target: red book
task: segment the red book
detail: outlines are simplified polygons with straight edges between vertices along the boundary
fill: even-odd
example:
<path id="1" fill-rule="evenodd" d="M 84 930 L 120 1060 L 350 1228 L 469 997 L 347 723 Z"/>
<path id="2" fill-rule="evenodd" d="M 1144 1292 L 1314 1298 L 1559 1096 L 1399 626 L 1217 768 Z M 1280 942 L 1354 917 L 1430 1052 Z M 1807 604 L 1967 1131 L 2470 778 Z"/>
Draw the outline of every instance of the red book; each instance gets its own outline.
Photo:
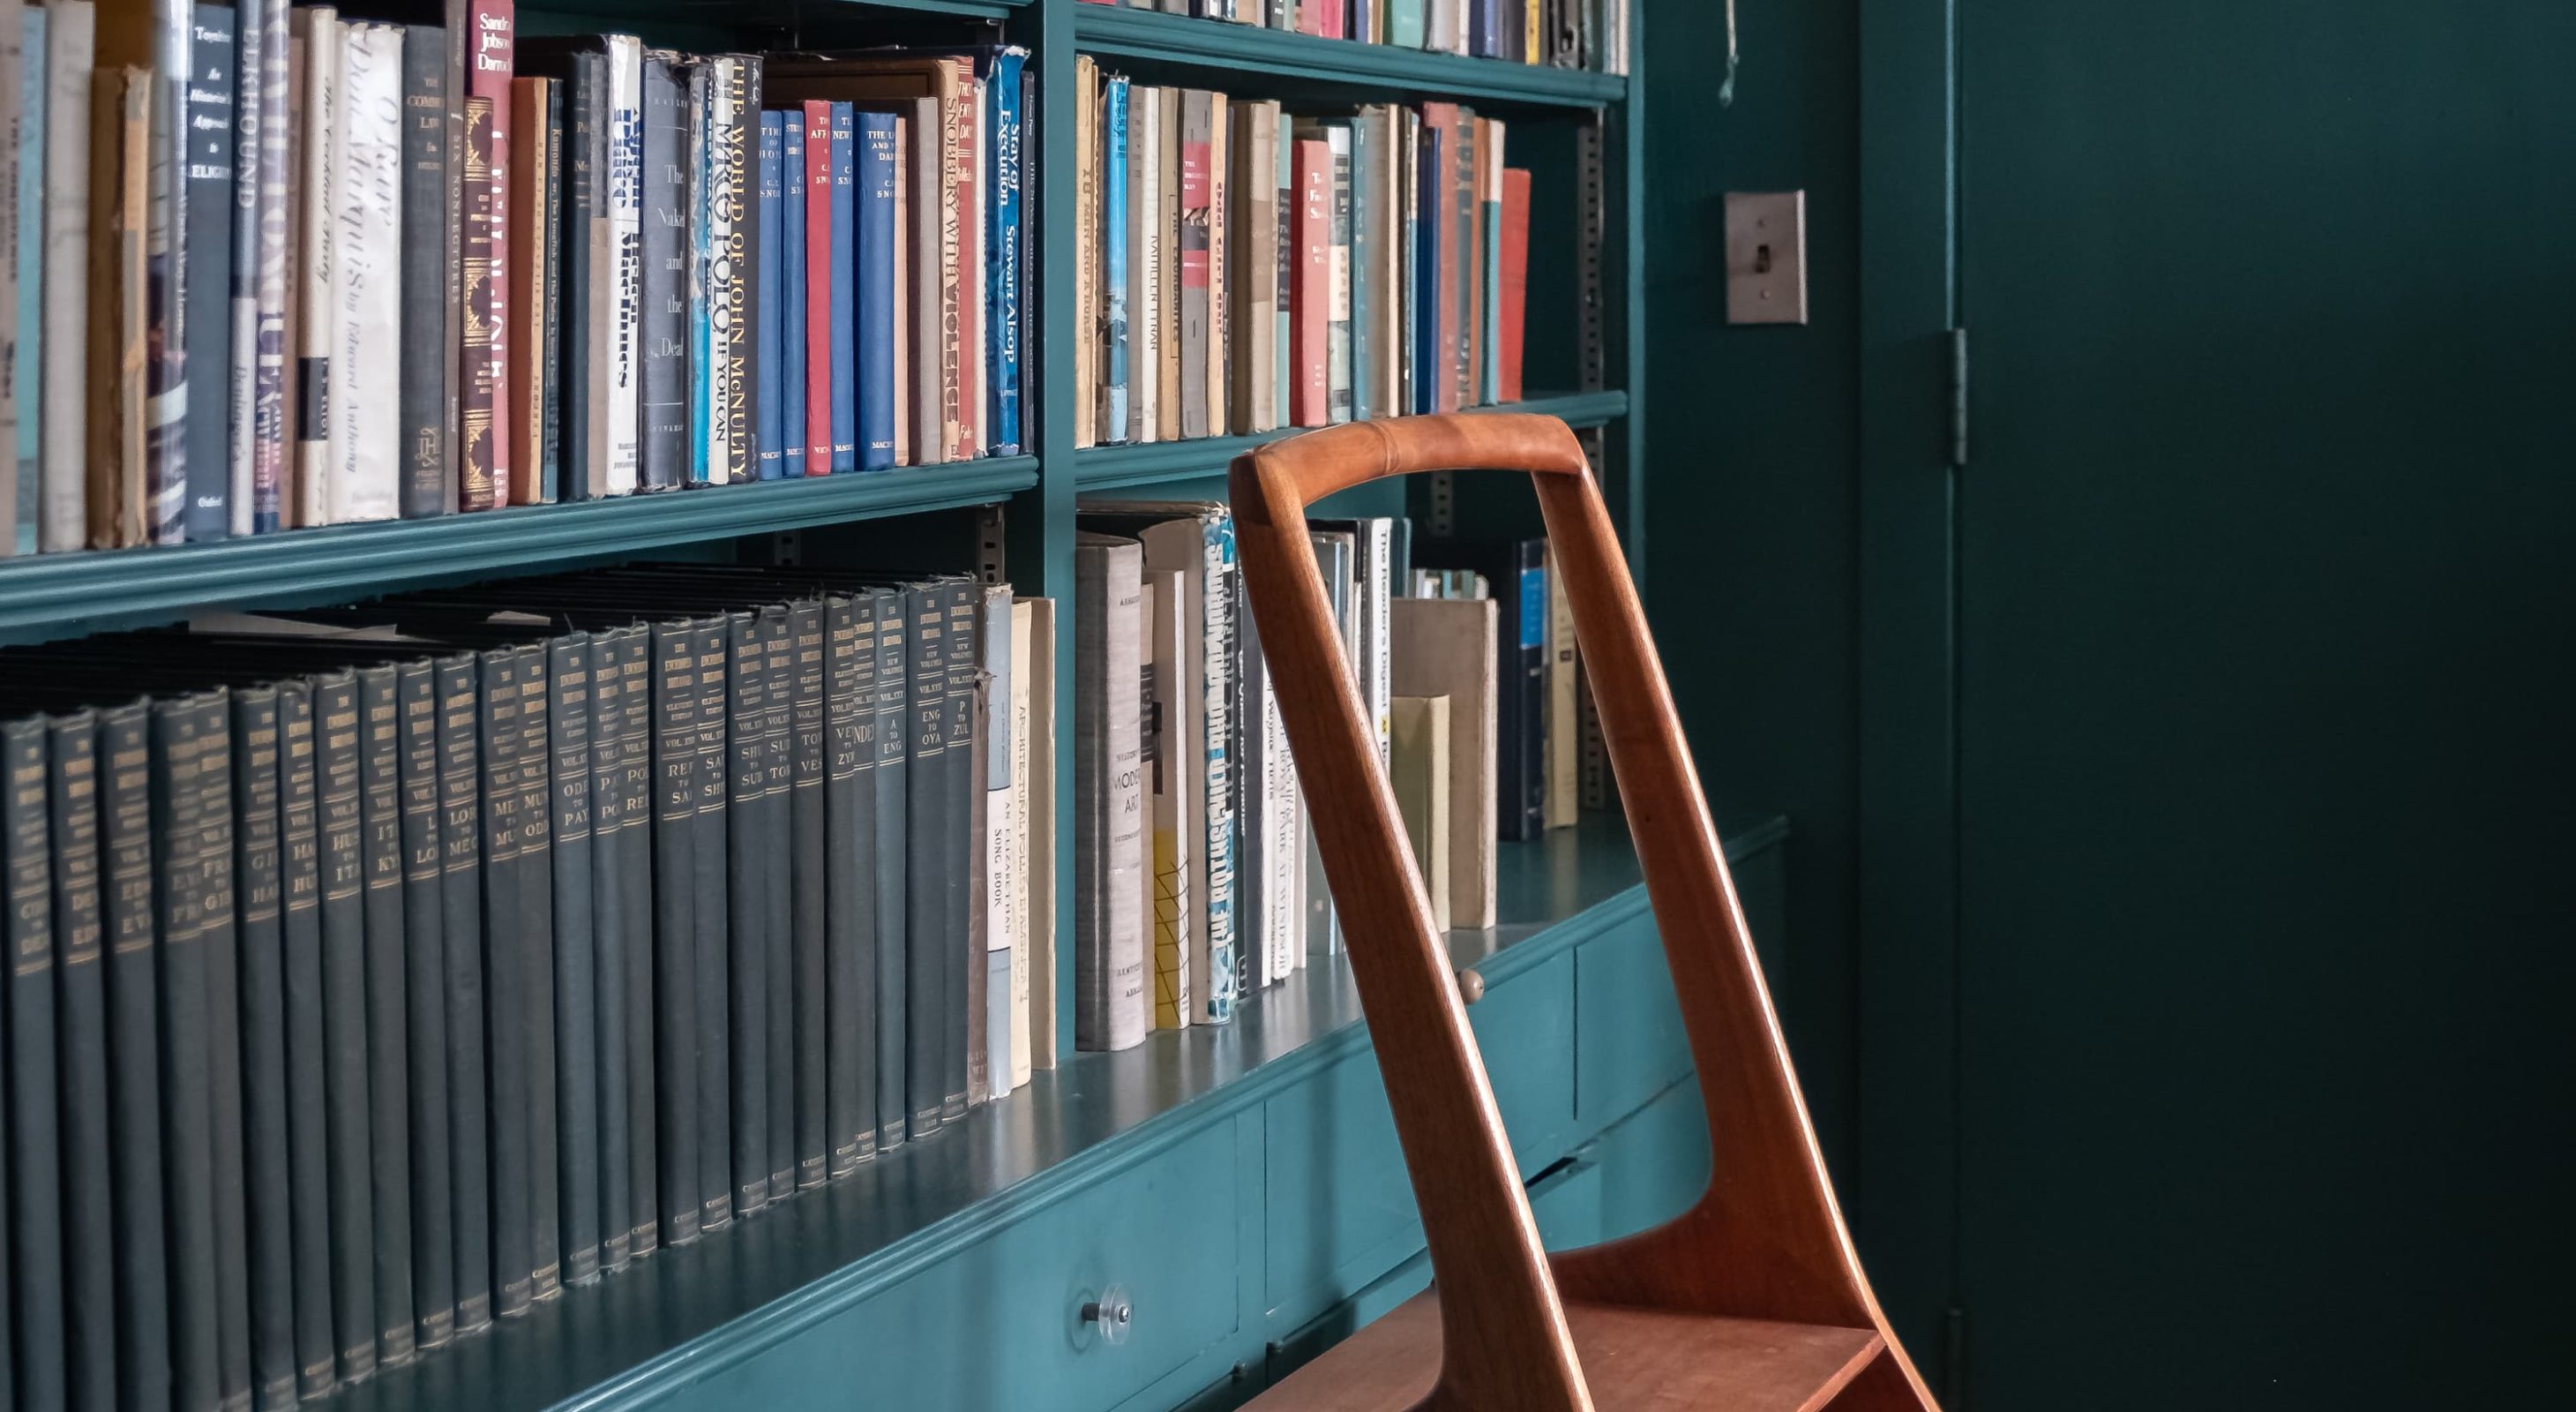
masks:
<path id="1" fill-rule="evenodd" d="M 1523 368 L 1531 181 L 1529 170 L 1506 168 L 1503 173 L 1500 241 L 1498 261 L 1499 296 L 1499 400 L 1505 404 L 1523 401 Z"/>
<path id="2" fill-rule="evenodd" d="M 1422 125 L 1435 134 L 1433 144 L 1436 161 L 1432 189 L 1437 198 L 1423 203 L 1419 219 L 1435 223 L 1437 263 L 1435 366 L 1419 372 L 1434 388 L 1434 412 L 1453 413 L 1460 410 L 1458 378 L 1459 316 L 1463 291 L 1457 208 L 1455 200 L 1460 162 L 1460 112 L 1455 104 L 1430 102 L 1422 106 Z"/>
<path id="3" fill-rule="evenodd" d="M 803 351 L 806 381 L 806 476 L 829 475 L 832 462 L 831 417 L 832 399 L 831 322 L 832 174 L 830 116 L 831 103 L 808 99 L 790 117 L 801 117 L 805 130 L 806 247 L 802 254 L 806 269 L 806 346 Z"/>
<path id="4" fill-rule="evenodd" d="M 460 509 L 494 509 L 506 502 L 511 463 L 508 417 L 510 299 L 508 293 L 509 172 L 512 128 L 511 82 L 514 66 L 514 0 L 473 0 L 468 79 L 468 139 L 480 160 L 481 171 L 468 170 L 484 189 L 471 193 L 479 210 L 470 206 L 464 259 L 471 319 L 479 319 L 488 338 L 478 347 L 470 336 L 464 386 L 467 455 L 471 456 L 480 430 L 482 474 L 461 477 Z"/>
<path id="5" fill-rule="evenodd" d="M 1319 139 L 1295 142 L 1294 171 L 1296 204 L 1292 232 L 1296 254 L 1292 292 L 1293 425 L 1320 428 L 1330 423 L 1328 341 L 1332 296 L 1330 273 L 1331 214 L 1334 164 L 1330 144 Z"/>
<path id="6" fill-rule="evenodd" d="M 986 199 L 978 155 L 985 149 L 981 137 L 984 85 L 974 77 L 972 60 L 959 59 L 956 97 L 950 121 L 953 139 L 945 156 L 949 175 L 956 192 L 960 236 L 958 342 L 958 459 L 973 459 L 985 454 L 981 434 L 985 426 L 983 315 L 987 269 Z"/>
<path id="7" fill-rule="evenodd" d="M 1299 8 L 1299 28 L 1305 33 L 1321 37 L 1342 37 L 1342 0 L 1306 0 Z"/>

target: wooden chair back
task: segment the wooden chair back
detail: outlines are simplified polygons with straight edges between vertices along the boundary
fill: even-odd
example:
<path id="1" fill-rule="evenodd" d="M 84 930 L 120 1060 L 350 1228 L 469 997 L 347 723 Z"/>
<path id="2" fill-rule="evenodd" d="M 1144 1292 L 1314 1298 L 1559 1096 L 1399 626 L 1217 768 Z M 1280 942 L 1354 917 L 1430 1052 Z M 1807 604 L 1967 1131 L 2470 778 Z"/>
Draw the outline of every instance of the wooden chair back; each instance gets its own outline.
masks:
<path id="1" fill-rule="evenodd" d="M 1851 1248 L 1636 590 L 1586 456 L 1562 421 L 1521 414 L 1472 414 L 1361 422 L 1291 437 L 1236 458 L 1230 476 L 1241 569 L 1333 894 L 1419 1208 L 1440 1302 L 1443 1359 L 1431 1406 L 1561 1412 L 1592 1408 L 1562 1299 L 1717 1316 L 1880 1330 L 1889 1352 L 1840 1405 L 1931 1408 L 1933 1402 L 1883 1319 Z M 1551 1261 L 1544 1251 L 1397 809 L 1309 540 L 1305 508 L 1322 497 L 1378 479 L 1429 470 L 1515 470 L 1532 476 L 1651 903 L 1661 932 L 1718 1153 L 1711 1187 L 1689 1211 L 1666 1226 Z"/>

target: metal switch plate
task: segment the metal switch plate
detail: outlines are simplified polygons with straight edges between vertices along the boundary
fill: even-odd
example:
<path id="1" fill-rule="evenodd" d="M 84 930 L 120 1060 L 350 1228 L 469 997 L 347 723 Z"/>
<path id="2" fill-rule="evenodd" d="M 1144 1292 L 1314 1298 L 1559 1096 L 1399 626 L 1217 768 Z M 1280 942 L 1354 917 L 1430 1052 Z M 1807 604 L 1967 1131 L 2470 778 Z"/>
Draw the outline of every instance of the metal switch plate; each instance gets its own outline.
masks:
<path id="1" fill-rule="evenodd" d="M 1728 192 L 1724 198 L 1728 320 L 1730 324 L 1807 324 L 1808 320 L 1803 191 L 1769 193 Z"/>

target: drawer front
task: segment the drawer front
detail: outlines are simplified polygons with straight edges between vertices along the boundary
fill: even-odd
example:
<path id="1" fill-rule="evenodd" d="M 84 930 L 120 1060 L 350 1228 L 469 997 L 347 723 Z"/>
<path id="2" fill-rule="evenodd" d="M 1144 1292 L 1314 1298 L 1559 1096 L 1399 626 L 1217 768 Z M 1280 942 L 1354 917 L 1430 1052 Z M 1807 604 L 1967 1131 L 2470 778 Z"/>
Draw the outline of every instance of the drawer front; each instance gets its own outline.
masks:
<path id="1" fill-rule="evenodd" d="M 1347 1058 L 1264 1106 L 1267 1188 L 1268 1303 L 1272 1328 L 1294 1327 L 1375 1280 L 1421 1248 L 1419 1219 L 1373 1051 Z M 1469 1013 L 1523 1175 L 1533 1174 L 1560 1156 L 1573 1123 L 1573 1084 L 1569 1056 L 1573 1038 L 1572 958 L 1563 956 L 1491 987 Z"/>
<path id="2" fill-rule="evenodd" d="M 1648 914 L 1641 913 L 1624 925 L 1583 945 L 1576 954 L 1578 1006 L 1576 1084 L 1578 1117 L 1587 1128 L 1595 1130 L 1632 1112 L 1692 1071 L 1692 1061 L 1660 936 Z"/>
<path id="3" fill-rule="evenodd" d="M 1599 1240 L 1618 1239 L 1676 1218 L 1708 1189 L 1712 1170 L 1712 1150 L 1700 1086 L 1695 1080 L 1675 1085 L 1638 1112 L 1613 1126 L 1585 1150 L 1597 1165 Z"/>
<path id="4" fill-rule="evenodd" d="M 709 1411 L 770 1407 L 825 1409 L 939 1408 L 946 1412 L 1104 1412 L 1236 1332 L 1242 1302 L 1237 1273 L 1246 1263 L 1237 1216 L 1241 1182 L 1235 1127 L 1236 1120 L 1214 1124 L 1146 1162 L 951 1253 L 914 1276 L 688 1388 L 671 1406 Z M 1077 1317 L 1080 1305 L 1110 1283 L 1122 1286 L 1135 1315 L 1124 1343 L 1111 1345 Z"/>

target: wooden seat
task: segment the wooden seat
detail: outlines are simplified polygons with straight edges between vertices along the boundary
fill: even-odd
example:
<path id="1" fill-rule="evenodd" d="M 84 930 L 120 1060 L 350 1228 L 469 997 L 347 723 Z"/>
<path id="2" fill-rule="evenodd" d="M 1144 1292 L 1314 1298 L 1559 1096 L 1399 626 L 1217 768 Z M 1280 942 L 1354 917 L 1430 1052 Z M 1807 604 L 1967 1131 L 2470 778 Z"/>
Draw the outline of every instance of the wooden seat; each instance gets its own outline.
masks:
<path id="1" fill-rule="evenodd" d="M 1553 418 L 1488 414 L 1358 423 L 1296 436 L 1236 458 L 1231 471 L 1240 564 L 1336 904 L 1423 1225 L 1436 1288 L 1347 1340 L 1257 1399 L 1261 1412 L 1557 1412 L 1704 1409 L 1708 1412 L 1928 1412 L 1936 1405 L 1880 1311 L 1849 1242 L 1631 578 L 1586 458 L 1569 429 Z M 1675 1221 L 1617 1242 L 1551 1257 L 1544 1252 L 1342 645 L 1308 537 L 1305 508 L 1317 499 L 1384 476 L 1482 468 L 1531 474 L 1569 598 L 1604 737 L 1674 979 L 1718 1157 L 1710 1190 Z"/>

